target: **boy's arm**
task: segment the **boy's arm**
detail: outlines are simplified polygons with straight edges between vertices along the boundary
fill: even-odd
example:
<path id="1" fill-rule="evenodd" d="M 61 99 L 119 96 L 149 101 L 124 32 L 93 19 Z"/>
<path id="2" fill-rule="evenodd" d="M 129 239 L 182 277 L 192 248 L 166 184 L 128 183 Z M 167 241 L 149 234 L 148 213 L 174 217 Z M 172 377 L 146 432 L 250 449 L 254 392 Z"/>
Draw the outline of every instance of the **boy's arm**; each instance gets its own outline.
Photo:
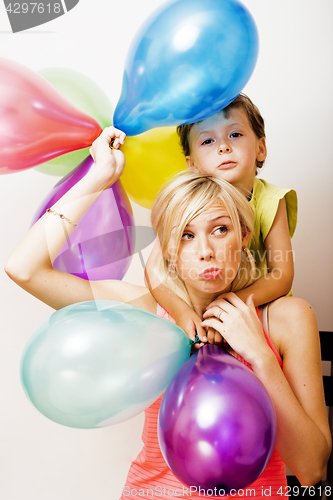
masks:
<path id="1" fill-rule="evenodd" d="M 164 307 L 175 321 L 178 326 L 183 329 L 190 339 L 194 340 L 197 333 L 201 341 L 206 341 L 206 331 L 201 325 L 202 320 L 191 307 L 178 296 L 161 283 L 154 271 L 154 264 L 157 254 L 161 252 L 159 243 L 156 242 L 147 262 L 145 270 L 146 285 L 157 302 Z"/>
<path id="2" fill-rule="evenodd" d="M 265 241 L 266 254 L 268 273 L 257 280 L 250 286 L 236 293 L 244 302 L 252 294 L 254 294 L 254 303 L 256 307 L 263 304 L 270 302 L 282 296 L 287 295 L 291 288 L 294 276 L 294 269 L 293 254 L 289 232 L 287 213 L 286 206 L 283 198 L 279 204 L 277 212 L 274 221 Z"/>

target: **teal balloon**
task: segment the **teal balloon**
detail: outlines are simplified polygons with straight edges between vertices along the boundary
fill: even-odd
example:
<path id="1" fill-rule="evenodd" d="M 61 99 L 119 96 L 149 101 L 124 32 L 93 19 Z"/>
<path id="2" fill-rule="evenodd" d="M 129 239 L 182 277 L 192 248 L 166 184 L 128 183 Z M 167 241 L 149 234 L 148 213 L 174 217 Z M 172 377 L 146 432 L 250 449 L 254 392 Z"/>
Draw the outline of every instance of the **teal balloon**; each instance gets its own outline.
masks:
<path id="1" fill-rule="evenodd" d="M 173 377 L 190 356 L 190 340 L 178 326 L 156 315 L 130 305 L 108 301 L 90 301 L 67 306 L 55 312 L 36 329 L 25 346 L 21 361 L 21 381 L 26 394 L 33 405 L 46 417 L 62 425 L 78 428 L 96 428 L 116 424 L 126 420 L 142 412 L 162 394 Z"/>
<path id="2" fill-rule="evenodd" d="M 123 130 L 128 136 L 138 135 L 152 128 L 191 123 L 204 119 L 227 106 L 242 90 L 252 74 L 258 56 L 258 35 L 256 25 L 249 11 L 238 0 L 172 0 L 165 3 L 148 18 L 132 42 L 125 65 L 121 95 L 114 114 L 114 125 Z"/>

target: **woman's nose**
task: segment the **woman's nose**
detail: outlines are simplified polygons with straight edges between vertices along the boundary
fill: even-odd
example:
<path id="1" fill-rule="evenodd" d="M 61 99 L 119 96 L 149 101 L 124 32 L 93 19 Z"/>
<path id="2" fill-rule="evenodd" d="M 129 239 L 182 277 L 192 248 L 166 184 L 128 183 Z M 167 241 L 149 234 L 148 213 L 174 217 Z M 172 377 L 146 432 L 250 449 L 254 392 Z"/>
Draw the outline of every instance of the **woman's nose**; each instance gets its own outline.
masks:
<path id="1" fill-rule="evenodd" d="M 200 260 L 206 260 L 208 261 L 212 259 L 213 257 L 213 251 L 209 244 L 205 242 L 206 243 L 202 242 L 201 243 L 198 250 L 198 255 Z"/>

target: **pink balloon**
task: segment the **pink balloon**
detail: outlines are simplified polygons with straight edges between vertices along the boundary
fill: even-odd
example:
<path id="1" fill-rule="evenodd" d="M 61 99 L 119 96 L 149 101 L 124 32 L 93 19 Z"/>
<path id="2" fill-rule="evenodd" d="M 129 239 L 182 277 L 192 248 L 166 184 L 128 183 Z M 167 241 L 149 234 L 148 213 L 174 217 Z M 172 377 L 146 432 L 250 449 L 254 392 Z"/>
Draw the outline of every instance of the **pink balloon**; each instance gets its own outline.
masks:
<path id="1" fill-rule="evenodd" d="M 5 174 L 21 171 L 52 159 L 67 152 L 90 146 L 102 130 L 97 121 L 87 115 L 74 106 L 66 99 L 42 76 L 28 68 L 16 62 L 0 57 L 0 154 L 1 160 L 0 173 Z"/>
<path id="2" fill-rule="evenodd" d="M 131 205 L 120 181 L 117 181 L 114 185 L 104 191 L 79 221 L 78 229 L 74 230 L 54 261 L 53 265 L 57 270 L 65 271 L 85 279 L 93 280 L 110 279 L 122 279 L 129 266 L 135 245 L 135 228 Z M 40 205 L 33 219 L 33 224 L 58 200 L 92 168 L 94 163 L 90 155 L 72 172 L 58 182 Z"/>

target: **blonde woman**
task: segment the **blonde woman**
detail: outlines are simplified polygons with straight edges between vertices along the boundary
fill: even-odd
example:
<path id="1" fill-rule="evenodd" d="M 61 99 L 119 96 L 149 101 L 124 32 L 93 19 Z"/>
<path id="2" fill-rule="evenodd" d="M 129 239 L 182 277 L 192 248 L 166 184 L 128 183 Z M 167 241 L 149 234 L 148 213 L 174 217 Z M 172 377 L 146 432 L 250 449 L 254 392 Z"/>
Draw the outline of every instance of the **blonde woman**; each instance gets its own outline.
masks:
<path id="1" fill-rule="evenodd" d="M 272 458 L 264 472 L 250 487 L 255 489 L 257 499 L 262 496 L 262 486 L 271 487 L 271 498 L 280 499 L 286 492 L 285 463 L 305 486 L 314 485 L 322 478 L 331 448 L 331 440 L 327 418 L 322 383 L 319 340 L 315 315 L 310 306 L 299 298 L 281 298 L 269 305 L 269 333 L 262 325 L 265 313 L 254 308 L 251 295 L 245 303 L 232 292 L 251 284 L 252 258 L 246 249 L 252 230 L 253 214 L 246 199 L 232 186 L 224 181 L 202 175 L 186 173 L 169 183 L 156 199 L 152 212 L 152 223 L 158 234 L 163 257 L 156 264 L 160 278 L 168 288 L 183 298 L 203 320 L 203 326 L 213 328 L 215 333 L 207 340 L 224 346 L 229 352 L 250 366 L 266 388 L 272 400 L 277 417 L 277 442 Z M 119 178 L 124 168 L 125 160 L 119 146 L 124 143 L 125 134 L 111 127 L 104 130 L 90 149 L 95 161 L 95 167 L 51 208 L 54 213 L 47 213 L 35 224 L 13 252 L 6 266 L 6 273 L 24 289 L 56 310 L 73 303 L 90 300 L 112 300 L 126 302 L 168 318 L 168 313 L 160 307 L 146 288 L 112 280 L 90 282 L 52 268 L 52 263 L 74 226 L 99 195 Z M 161 397 L 147 410 L 143 438 L 146 445 L 131 466 L 122 499 L 154 494 L 163 498 L 188 498 L 188 492 L 167 467 L 158 448 L 157 433 L 157 419 Z M 230 292 L 223 301 L 214 304 L 214 299 L 223 292 Z M 298 301 L 298 307 L 292 307 L 293 301 Z M 203 497 L 192 493 L 191 498 Z M 109 147 L 112 140 L 114 150 Z"/>

